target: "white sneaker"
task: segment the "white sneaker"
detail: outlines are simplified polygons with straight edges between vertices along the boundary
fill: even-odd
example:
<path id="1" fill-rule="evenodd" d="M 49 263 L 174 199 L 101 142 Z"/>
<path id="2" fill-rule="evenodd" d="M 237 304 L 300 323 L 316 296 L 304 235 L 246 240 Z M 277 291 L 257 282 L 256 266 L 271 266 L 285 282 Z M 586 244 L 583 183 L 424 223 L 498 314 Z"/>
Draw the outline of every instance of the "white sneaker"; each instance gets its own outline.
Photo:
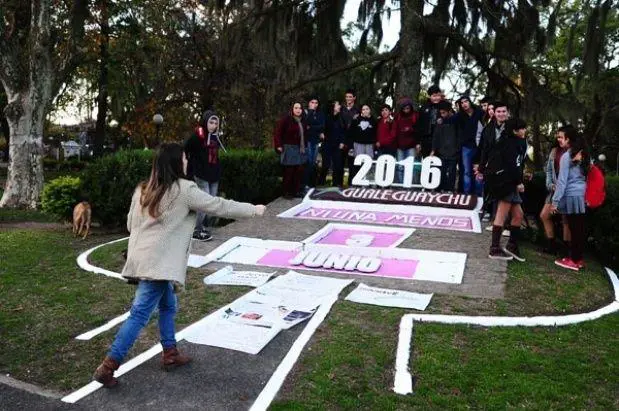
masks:
<path id="1" fill-rule="evenodd" d="M 485 228 L 486 231 L 490 231 L 490 233 L 493 229 L 493 225 L 490 225 Z"/>

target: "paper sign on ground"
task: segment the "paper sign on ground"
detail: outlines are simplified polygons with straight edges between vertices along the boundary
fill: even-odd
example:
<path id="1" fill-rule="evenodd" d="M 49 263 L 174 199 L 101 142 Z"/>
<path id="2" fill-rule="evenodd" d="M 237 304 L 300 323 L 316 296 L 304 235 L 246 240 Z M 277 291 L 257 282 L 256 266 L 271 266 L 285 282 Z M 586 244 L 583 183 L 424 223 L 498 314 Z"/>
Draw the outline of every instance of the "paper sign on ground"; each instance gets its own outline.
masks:
<path id="1" fill-rule="evenodd" d="M 194 254 L 190 254 L 188 258 L 188 260 L 187 264 L 189 267 L 196 268 L 202 267 L 204 265 L 210 262 L 211 261 L 204 256 Z"/>
<path id="2" fill-rule="evenodd" d="M 227 266 L 210 275 L 205 277 L 203 281 L 205 285 L 231 285 L 244 286 L 257 287 L 267 282 L 276 272 L 269 273 L 250 271 L 234 271 L 233 266 Z"/>
<path id="3" fill-rule="evenodd" d="M 306 244 L 312 243 L 317 244 L 345 245 L 355 247 L 395 248 L 399 245 L 412 234 L 414 233 L 415 229 L 397 227 L 350 224 L 329 223 L 317 232 L 303 241 Z"/>
<path id="4" fill-rule="evenodd" d="M 259 353 L 277 334 L 280 330 L 289 328 L 311 317 L 321 303 L 339 294 L 353 280 L 345 280 L 323 277 L 311 276 L 289 271 L 286 275 L 282 275 L 250 292 L 219 311 L 212 320 L 198 326 L 186 339 L 191 342 L 235 350 L 253 354 Z"/>
<path id="5" fill-rule="evenodd" d="M 224 311 L 223 318 L 233 322 L 242 323 L 248 325 L 271 327 L 276 326 L 284 329 L 288 329 L 299 323 L 304 321 L 312 316 L 319 304 L 315 301 L 310 304 L 306 303 L 302 305 L 282 305 L 278 299 L 261 299 L 259 293 L 252 296 L 248 295 L 246 299 L 241 300 L 232 304 Z"/>
<path id="6" fill-rule="evenodd" d="M 283 268 L 335 272 L 343 274 L 365 275 L 407 280 L 432 281 L 461 284 L 466 261 L 466 254 L 412 249 L 365 247 L 356 247 L 326 244 L 303 243 L 288 241 L 265 240 L 245 237 L 233 237 L 206 256 L 209 260 L 232 264 L 256 265 Z"/>
<path id="7" fill-rule="evenodd" d="M 273 327 L 266 327 L 252 326 L 223 320 L 219 320 L 205 323 L 199 330 L 196 330 L 184 338 L 189 342 L 208 345 L 223 348 L 230 349 L 256 355 L 279 333 L 280 329 Z"/>
<path id="8" fill-rule="evenodd" d="M 373 287 L 368 286 L 362 283 L 344 299 L 359 303 L 383 306 L 392 307 L 407 308 L 419 310 L 425 310 L 434 294 L 424 294 L 388 289 Z"/>
<path id="9" fill-rule="evenodd" d="M 278 217 L 285 218 L 324 220 L 346 223 L 359 223 L 392 226 L 448 230 L 481 233 L 481 225 L 478 212 L 483 202 L 480 198 L 474 210 L 468 210 L 391 204 L 359 203 L 317 200 L 313 200 L 306 197 L 303 202 L 279 214 Z"/>

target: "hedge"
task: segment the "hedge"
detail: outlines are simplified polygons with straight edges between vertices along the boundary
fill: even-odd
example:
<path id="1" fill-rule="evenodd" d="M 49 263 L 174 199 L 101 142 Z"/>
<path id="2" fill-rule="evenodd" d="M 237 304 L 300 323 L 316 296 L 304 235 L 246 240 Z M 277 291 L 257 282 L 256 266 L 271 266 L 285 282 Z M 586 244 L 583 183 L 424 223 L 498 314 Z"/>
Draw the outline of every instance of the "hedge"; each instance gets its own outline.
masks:
<path id="1" fill-rule="evenodd" d="M 81 181 L 79 177 L 63 176 L 50 181 L 46 184 L 41 195 L 41 207 L 44 212 L 65 220 L 71 220 L 73 207 L 80 201 L 80 195 Z"/>
<path id="2" fill-rule="evenodd" d="M 588 213 L 587 220 L 587 226 L 590 240 L 594 250 L 604 262 L 616 267 L 619 262 L 618 252 L 619 250 L 619 176 L 606 176 L 607 185 L 606 190 L 606 199 L 604 204 L 599 208 Z"/>
<path id="3" fill-rule="evenodd" d="M 86 166 L 82 176 L 82 190 L 93 206 L 93 218 L 107 225 L 117 225 L 124 224 L 133 192 L 138 183 L 149 178 L 154 151 L 146 150 L 125 150 L 98 159 Z M 278 160 L 275 153 L 262 151 L 244 150 L 232 150 L 226 153 L 221 153 L 220 159 L 223 170 L 223 176 L 220 186 L 220 195 L 239 201 L 258 203 L 267 203 L 280 196 L 280 187 L 279 178 L 280 172 Z"/>

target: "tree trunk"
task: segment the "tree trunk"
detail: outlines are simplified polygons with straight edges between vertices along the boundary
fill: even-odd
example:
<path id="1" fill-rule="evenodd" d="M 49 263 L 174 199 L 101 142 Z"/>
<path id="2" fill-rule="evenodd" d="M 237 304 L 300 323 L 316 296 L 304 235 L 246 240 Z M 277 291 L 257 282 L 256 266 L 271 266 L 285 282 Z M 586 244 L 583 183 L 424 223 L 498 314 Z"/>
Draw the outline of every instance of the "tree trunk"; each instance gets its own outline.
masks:
<path id="1" fill-rule="evenodd" d="M 97 103 L 98 109 L 94 142 L 94 155 L 99 156 L 102 154 L 106 130 L 106 122 L 108 107 L 108 74 L 109 52 L 109 42 L 110 32 L 108 10 L 108 0 L 100 0 L 101 20 L 101 32 L 100 55 L 100 70 L 98 82 L 98 92 Z"/>
<path id="2" fill-rule="evenodd" d="M 47 104 L 51 101 L 51 83 L 49 87 L 41 86 L 37 89 L 22 91 L 13 95 L 9 94 L 9 104 L 5 110 L 11 135 L 9 154 L 10 159 L 6 184 L 4 193 L 0 202 L 0 207 L 15 207 L 36 208 L 43 186 L 42 141 L 45 113 Z"/>
<path id="3" fill-rule="evenodd" d="M 400 56 L 396 66 L 400 74 L 397 84 L 396 94 L 398 99 L 405 96 L 409 96 L 413 101 L 418 102 L 421 79 L 421 69 L 423 57 L 423 28 L 422 24 L 424 0 L 408 0 L 400 2 L 401 23 L 400 38 Z"/>
<path id="4" fill-rule="evenodd" d="M 4 153 L 3 157 L 4 161 L 8 161 L 9 156 L 10 138 L 10 130 L 8 122 L 5 116 L 1 113 L 0 114 L 0 131 L 3 135 L 6 141 L 6 145 L 4 149 Z"/>

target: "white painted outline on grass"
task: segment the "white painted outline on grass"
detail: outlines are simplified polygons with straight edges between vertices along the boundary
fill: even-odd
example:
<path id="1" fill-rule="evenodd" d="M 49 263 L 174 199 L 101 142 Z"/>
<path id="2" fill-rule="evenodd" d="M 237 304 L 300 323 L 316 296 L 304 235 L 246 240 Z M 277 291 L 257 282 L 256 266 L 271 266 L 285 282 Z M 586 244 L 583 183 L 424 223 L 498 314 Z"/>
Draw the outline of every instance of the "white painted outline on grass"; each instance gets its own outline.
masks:
<path id="1" fill-rule="evenodd" d="M 119 377 L 147 361 L 162 351 L 162 347 L 160 343 L 158 343 L 146 351 L 133 358 L 120 366 L 114 374 L 115 377 Z M 61 400 L 66 403 L 75 403 L 81 399 L 101 388 L 103 385 L 95 381 L 91 381 L 90 383 L 62 398 Z M 176 333 L 176 338 L 177 342 L 183 340 L 188 331 L 195 323 Z"/>
<path id="2" fill-rule="evenodd" d="M 128 239 L 130 237 L 125 237 L 119 239 L 108 242 L 92 248 L 84 252 L 78 256 L 77 261 L 78 266 L 84 270 L 90 272 L 97 274 L 102 274 L 111 277 L 119 279 L 126 282 L 128 281 L 120 274 L 115 272 L 91 265 L 88 261 L 88 257 L 91 253 L 99 248 L 118 242 L 123 241 Z"/>
<path id="3" fill-rule="evenodd" d="M 396 357 L 394 390 L 396 393 L 404 395 L 412 392 L 412 377 L 409 370 L 409 363 L 411 347 L 413 322 L 411 318 L 410 322 L 408 317 L 403 316 L 400 322 L 398 343 Z"/>
<path id="4" fill-rule="evenodd" d="M 512 317 L 488 316 L 464 316 L 429 314 L 405 314 L 402 318 L 400 324 L 400 333 L 397 350 L 394 385 L 393 389 L 396 393 L 404 395 L 412 393 L 412 377 L 408 369 L 411 347 L 411 332 L 413 325 L 413 321 L 430 322 L 448 324 L 458 324 L 477 325 L 487 327 L 512 327 L 516 326 L 531 327 L 543 326 L 548 327 L 569 325 L 598 319 L 606 315 L 619 311 L 619 279 L 614 271 L 606 267 L 606 271 L 613 288 L 615 300 L 609 304 L 592 312 L 559 316 Z"/>
<path id="5" fill-rule="evenodd" d="M 79 335 L 75 338 L 78 340 L 87 341 L 100 334 L 111 329 L 117 325 L 125 321 L 129 316 L 131 312 L 127 312 L 111 320 L 107 323 L 99 327 L 85 333 Z"/>
<path id="6" fill-rule="evenodd" d="M 289 373 L 300 356 L 304 348 L 318 327 L 324 320 L 334 304 L 338 299 L 338 295 L 326 299 L 320 306 L 316 313 L 312 317 L 281 362 L 251 407 L 249 411 L 266 411 L 279 391 Z"/>

